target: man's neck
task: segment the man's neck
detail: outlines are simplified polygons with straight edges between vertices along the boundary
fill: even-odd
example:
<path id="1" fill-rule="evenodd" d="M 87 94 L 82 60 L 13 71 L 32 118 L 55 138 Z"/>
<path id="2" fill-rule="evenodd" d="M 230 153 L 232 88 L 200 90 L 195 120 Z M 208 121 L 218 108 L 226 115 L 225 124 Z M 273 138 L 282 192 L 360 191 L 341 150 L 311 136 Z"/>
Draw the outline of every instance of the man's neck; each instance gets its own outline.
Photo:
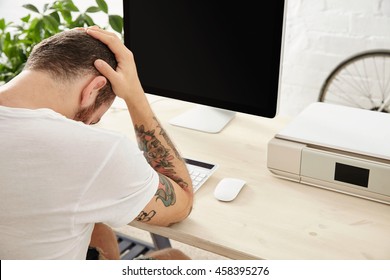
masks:
<path id="1" fill-rule="evenodd" d="M 0 87 L 0 105 L 8 107 L 32 109 L 47 108 L 51 109 L 67 117 L 71 117 L 74 109 L 74 101 L 72 97 L 72 92 L 65 92 L 66 90 L 64 86 L 60 86 L 47 74 L 43 72 L 25 70 L 6 84 Z"/>

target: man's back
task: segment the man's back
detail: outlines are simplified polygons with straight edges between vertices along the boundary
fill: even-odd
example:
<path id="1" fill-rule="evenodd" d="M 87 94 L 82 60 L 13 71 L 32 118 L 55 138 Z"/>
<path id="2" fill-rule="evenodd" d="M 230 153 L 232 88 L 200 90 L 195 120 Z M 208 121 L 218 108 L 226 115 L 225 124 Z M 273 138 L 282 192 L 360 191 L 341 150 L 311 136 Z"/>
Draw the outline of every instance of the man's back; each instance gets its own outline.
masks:
<path id="1" fill-rule="evenodd" d="M 139 79 L 133 55 L 116 34 L 95 27 L 74 29 L 61 32 L 37 44 L 31 53 L 22 72 L 6 84 L 0 87 L 0 151 L 1 155 L 0 162 L 0 259 L 24 259 L 85 258 L 89 239 L 92 246 L 102 246 L 114 241 L 110 248 L 117 249 L 117 242 L 111 238 L 103 238 L 106 243 L 96 244 L 91 228 L 105 224 L 116 227 L 127 224 L 135 218 L 140 221 L 161 226 L 167 226 L 184 220 L 191 212 L 193 201 L 193 191 L 191 179 L 185 162 L 155 115 L 146 97 Z M 129 126 L 135 131 L 138 147 L 124 136 L 87 126 L 98 122 L 109 108 L 115 97 L 122 98 L 126 102 L 131 119 Z M 161 148 L 164 153 L 155 153 L 155 147 Z"/>
<path id="2" fill-rule="evenodd" d="M 158 184 L 158 176 L 148 164 L 140 151 L 123 136 L 89 127 L 79 122 L 72 121 L 49 109 L 30 110 L 4 107 L 0 106 L 0 130 L 2 134 L 0 141 L 0 234 L 0 259 L 84 259 L 86 253 L 94 223 L 104 222 L 113 226 L 123 225 L 133 220 L 154 195 Z"/>

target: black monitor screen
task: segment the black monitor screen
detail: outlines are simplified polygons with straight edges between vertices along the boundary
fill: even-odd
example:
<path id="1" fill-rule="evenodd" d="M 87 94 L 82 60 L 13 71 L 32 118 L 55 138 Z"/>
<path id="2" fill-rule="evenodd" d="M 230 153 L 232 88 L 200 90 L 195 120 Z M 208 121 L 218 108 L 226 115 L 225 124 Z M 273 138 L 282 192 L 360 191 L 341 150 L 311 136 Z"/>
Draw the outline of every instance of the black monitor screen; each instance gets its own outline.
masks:
<path id="1" fill-rule="evenodd" d="M 124 38 L 126 46 L 133 52 L 140 80 L 145 92 L 158 95 L 234 111 L 268 117 L 274 117 L 277 112 L 278 93 L 284 22 L 284 0 L 257 1 L 247 0 L 235 1 L 193 0 L 124 0 Z"/>

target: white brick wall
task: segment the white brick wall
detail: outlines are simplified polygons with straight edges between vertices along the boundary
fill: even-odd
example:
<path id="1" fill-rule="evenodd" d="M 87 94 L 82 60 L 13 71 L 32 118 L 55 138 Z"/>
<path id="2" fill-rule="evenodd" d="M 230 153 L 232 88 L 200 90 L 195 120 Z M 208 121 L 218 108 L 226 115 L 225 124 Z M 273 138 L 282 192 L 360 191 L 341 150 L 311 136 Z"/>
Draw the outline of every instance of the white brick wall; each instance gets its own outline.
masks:
<path id="1" fill-rule="evenodd" d="M 293 116 L 297 114 L 307 105 L 317 100 L 321 86 L 327 76 L 341 61 L 354 54 L 366 50 L 382 48 L 390 49 L 390 0 L 287 0 L 286 36 L 285 40 L 280 110 L 280 114 Z"/>

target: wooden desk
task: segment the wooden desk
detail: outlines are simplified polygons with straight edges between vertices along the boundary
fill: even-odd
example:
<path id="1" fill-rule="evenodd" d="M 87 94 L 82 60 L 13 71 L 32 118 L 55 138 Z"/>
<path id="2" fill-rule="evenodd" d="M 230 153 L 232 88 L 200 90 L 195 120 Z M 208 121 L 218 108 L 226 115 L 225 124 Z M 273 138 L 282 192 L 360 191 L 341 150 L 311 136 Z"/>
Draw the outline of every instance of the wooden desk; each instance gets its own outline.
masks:
<path id="1" fill-rule="evenodd" d="M 288 123 L 288 119 L 279 116 L 274 119 L 268 119 L 242 114 L 238 114 L 220 134 L 208 134 L 169 125 L 166 121 L 194 105 L 167 99 L 155 99 L 151 96 L 152 107 L 174 142 L 185 157 L 201 159 L 217 163 L 221 166 L 196 194 L 192 213 L 184 222 L 166 228 L 146 225 L 138 222 L 133 222 L 129 225 L 234 259 L 390 259 L 390 206 L 383 204 L 274 177 L 268 170 L 266 164 L 268 141 L 282 128 Z M 224 177 L 238 177 L 248 182 L 239 195 L 233 202 L 219 202 L 212 195 L 217 183 Z M 102 119 L 100 126 L 126 133 L 130 137 L 134 137 L 128 112 L 124 110 L 113 110 Z"/>

